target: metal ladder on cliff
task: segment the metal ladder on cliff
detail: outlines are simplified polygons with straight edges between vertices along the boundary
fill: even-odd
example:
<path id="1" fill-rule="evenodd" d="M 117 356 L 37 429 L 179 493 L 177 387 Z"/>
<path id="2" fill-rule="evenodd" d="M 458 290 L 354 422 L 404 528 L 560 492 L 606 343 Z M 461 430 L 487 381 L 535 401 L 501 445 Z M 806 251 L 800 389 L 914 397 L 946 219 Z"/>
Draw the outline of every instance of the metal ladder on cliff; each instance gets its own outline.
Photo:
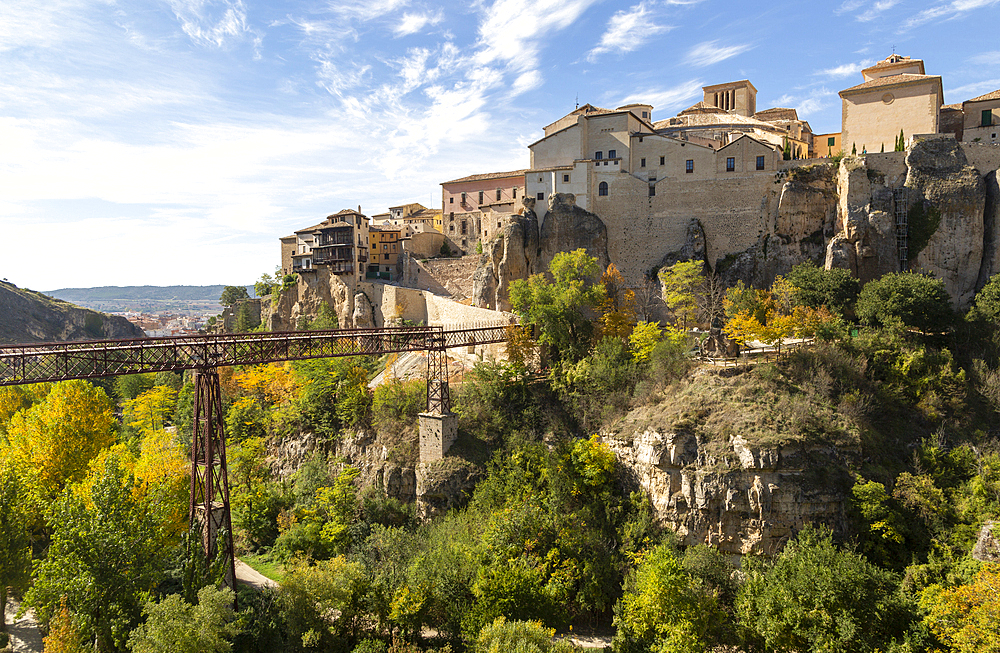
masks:
<path id="1" fill-rule="evenodd" d="M 907 195 L 905 186 L 893 190 L 893 195 L 897 246 L 901 271 L 906 270 L 908 266 L 908 229 L 907 206 Z"/>

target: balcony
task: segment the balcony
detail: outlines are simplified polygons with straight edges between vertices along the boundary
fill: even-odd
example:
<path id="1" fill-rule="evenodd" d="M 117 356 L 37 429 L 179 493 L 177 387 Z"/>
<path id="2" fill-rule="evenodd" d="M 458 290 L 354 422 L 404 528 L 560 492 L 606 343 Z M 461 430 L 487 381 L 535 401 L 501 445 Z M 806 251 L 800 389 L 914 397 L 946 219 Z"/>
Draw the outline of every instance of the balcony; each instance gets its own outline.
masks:
<path id="1" fill-rule="evenodd" d="M 319 248 L 313 249 L 313 265 L 327 265 L 339 262 L 343 262 L 352 263 L 354 259 L 353 248 L 349 243 L 346 247 L 340 246 L 326 246 Z"/>

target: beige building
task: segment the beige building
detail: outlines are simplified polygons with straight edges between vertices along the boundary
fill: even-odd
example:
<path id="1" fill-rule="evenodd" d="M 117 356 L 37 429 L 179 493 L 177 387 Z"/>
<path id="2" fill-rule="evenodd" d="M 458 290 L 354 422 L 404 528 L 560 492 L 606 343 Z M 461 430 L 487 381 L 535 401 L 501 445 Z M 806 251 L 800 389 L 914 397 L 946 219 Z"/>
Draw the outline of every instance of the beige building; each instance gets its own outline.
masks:
<path id="1" fill-rule="evenodd" d="M 841 91 L 842 105 L 842 144 L 845 151 L 869 152 L 892 151 L 901 130 L 907 143 L 914 135 L 939 134 L 941 108 L 944 103 L 941 76 L 925 75 L 924 61 L 895 54 L 862 71 L 864 81 L 858 85 Z"/>
<path id="2" fill-rule="evenodd" d="M 962 106 L 964 117 L 962 140 L 968 142 L 995 144 L 1000 144 L 1000 93 L 1000 89 L 964 102 Z"/>
<path id="3" fill-rule="evenodd" d="M 442 233 L 465 252 L 472 250 L 480 240 L 492 239 L 502 221 L 502 216 L 519 213 L 525 190 L 525 170 L 477 174 L 441 183 L 442 189 Z"/>

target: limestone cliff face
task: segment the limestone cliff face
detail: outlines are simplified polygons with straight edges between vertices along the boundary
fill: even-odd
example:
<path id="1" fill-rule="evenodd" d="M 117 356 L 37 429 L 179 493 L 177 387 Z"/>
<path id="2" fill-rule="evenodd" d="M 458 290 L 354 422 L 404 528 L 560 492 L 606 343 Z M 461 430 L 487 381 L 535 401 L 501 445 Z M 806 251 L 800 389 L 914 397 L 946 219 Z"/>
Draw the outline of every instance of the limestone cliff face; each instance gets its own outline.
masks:
<path id="1" fill-rule="evenodd" d="M 968 164 L 965 154 L 957 142 L 950 139 L 919 141 L 907 151 L 906 162 L 908 169 L 906 184 L 911 221 L 919 215 L 925 224 L 910 224 L 910 247 L 918 248 L 919 229 L 934 230 L 925 244 L 918 252 L 911 253 L 912 267 L 930 272 L 943 280 L 956 306 L 966 307 L 974 297 L 983 256 L 986 189 L 980 173 Z"/>
<path id="2" fill-rule="evenodd" d="M 123 317 L 109 315 L 88 309 L 4 282 L 0 282 L 0 342 L 13 343 L 44 342 L 79 340 L 123 339 L 144 338 L 146 333 Z"/>
<path id="3" fill-rule="evenodd" d="M 863 283 L 901 269 L 898 235 L 904 235 L 907 246 L 907 269 L 929 273 L 942 279 L 957 308 L 967 307 L 977 291 L 1000 266 L 997 255 L 1000 238 L 1000 194 L 995 171 L 979 171 L 969 164 L 961 145 L 952 139 L 937 138 L 915 141 L 905 153 L 848 157 L 842 161 L 838 175 L 837 233 L 830 241 L 826 255 L 826 266 L 847 269 Z M 906 234 L 897 234 L 896 211 L 906 212 L 908 226 Z"/>
<path id="4" fill-rule="evenodd" d="M 283 292 L 276 302 L 272 302 L 271 309 L 266 317 L 267 329 L 271 331 L 283 331 L 294 330 L 299 319 L 303 316 L 313 318 L 319 314 L 320 306 L 326 304 L 334 310 L 341 327 L 348 328 L 354 325 L 355 293 L 353 278 L 333 274 L 327 267 L 321 267 L 312 272 L 299 274 L 299 280 L 295 287 Z"/>
<path id="5" fill-rule="evenodd" d="M 547 271 L 549 265 L 556 254 L 582 248 L 597 259 L 602 270 L 608 266 L 607 229 L 599 217 L 576 206 L 574 194 L 555 193 L 549 199 L 549 209 L 543 224 L 539 228 L 534 198 L 524 199 L 525 215 L 516 219 L 506 226 L 487 247 L 474 274 L 473 306 L 510 311 L 509 288 L 512 281 Z"/>

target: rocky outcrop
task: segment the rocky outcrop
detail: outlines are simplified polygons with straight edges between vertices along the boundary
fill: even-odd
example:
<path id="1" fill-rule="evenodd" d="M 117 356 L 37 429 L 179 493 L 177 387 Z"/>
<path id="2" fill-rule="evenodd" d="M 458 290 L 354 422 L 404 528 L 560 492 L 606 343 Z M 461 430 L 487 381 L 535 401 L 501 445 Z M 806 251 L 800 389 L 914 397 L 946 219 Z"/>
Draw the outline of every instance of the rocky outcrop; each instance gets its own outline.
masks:
<path id="1" fill-rule="evenodd" d="M 700 222 L 696 219 L 692 219 L 688 225 L 684 244 L 678 249 L 666 254 L 657 267 L 659 269 L 670 267 L 677 263 L 695 260 L 703 262 L 708 268 L 705 232 Z"/>
<path id="2" fill-rule="evenodd" d="M 991 521 L 983 524 L 980 531 L 976 544 L 972 552 L 972 556 L 974 559 L 986 562 L 1000 562 L 1000 528 L 1000 523 Z"/>
<path id="3" fill-rule="evenodd" d="M 325 304 L 333 310 L 341 327 L 347 328 L 353 326 L 355 283 L 351 275 L 342 276 L 335 274 L 326 267 L 320 267 L 311 272 L 300 273 L 298 282 L 295 287 L 281 292 L 276 301 L 272 301 L 270 310 L 264 320 L 269 331 L 286 331 L 295 329 L 301 317 L 312 319 L 319 315 L 320 307 Z"/>
<path id="4" fill-rule="evenodd" d="M 843 469 L 843 462 L 835 449 L 828 446 L 796 442 L 782 446 L 761 447 L 750 444 L 739 435 L 732 435 L 725 450 L 713 449 L 691 433 L 649 429 L 633 433 L 604 438 L 623 468 L 649 496 L 657 519 L 676 533 L 684 545 L 708 544 L 734 555 L 757 554 L 772 555 L 780 550 L 786 540 L 808 523 L 825 523 L 841 534 L 847 529 L 844 509 L 846 498 L 842 485 L 819 482 L 809 472 L 818 468 Z"/>
<path id="5" fill-rule="evenodd" d="M 146 333 L 123 317 L 109 315 L 88 309 L 32 291 L 20 288 L 8 282 L 0 282 L 0 342 L 11 343 L 47 342 L 81 340 L 122 339 L 144 338 Z"/>
<path id="6" fill-rule="evenodd" d="M 524 215 L 513 218 L 487 246 L 474 275 L 473 292 L 473 305 L 490 309 L 510 311 L 509 288 L 513 280 L 526 278 L 533 274 L 546 272 L 551 261 L 557 253 L 576 250 L 582 248 L 597 259 L 602 271 L 610 263 L 607 251 L 607 229 L 599 217 L 576 206 L 574 194 L 555 193 L 550 197 L 548 210 L 543 225 L 539 227 L 534 198 L 523 199 L 525 208 Z"/>
<path id="7" fill-rule="evenodd" d="M 1000 219 L 1000 178 L 995 170 L 988 173 L 984 178 L 985 196 L 983 257 L 977 282 L 977 289 L 981 289 L 986 284 L 990 277 L 1000 272 Z"/>
<path id="8" fill-rule="evenodd" d="M 900 266 L 896 238 L 892 191 L 883 185 L 873 186 L 871 177 L 863 159 L 856 157 L 846 157 L 841 163 L 838 174 L 837 234 L 830 240 L 826 253 L 825 267 L 847 269 L 864 284 L 889 272 L 898 271 Z"/>
<path id="9" fill-rule="evenodd" d="M 908 172 L 905 185 L 908 190 L 910 258 L 913 268 L 929 272 L 942 279 L 954 303 L 961 308 L 969 305 L 975 293 L 983 257 L 986 190 L 981 174 L 968 164 L 965 154 L 958 143 L 951 139 L 930 139 L 916 142 L 906 153 Z"/>
<path id="10" fill-rule="evenodd" d="M 370 300 L 365 294 L 359 292 L 354 295 L 354 309 L 352 317 L 352 321 L 354 328 L 375 328 L 375 322 L 374 309 Z"/>

